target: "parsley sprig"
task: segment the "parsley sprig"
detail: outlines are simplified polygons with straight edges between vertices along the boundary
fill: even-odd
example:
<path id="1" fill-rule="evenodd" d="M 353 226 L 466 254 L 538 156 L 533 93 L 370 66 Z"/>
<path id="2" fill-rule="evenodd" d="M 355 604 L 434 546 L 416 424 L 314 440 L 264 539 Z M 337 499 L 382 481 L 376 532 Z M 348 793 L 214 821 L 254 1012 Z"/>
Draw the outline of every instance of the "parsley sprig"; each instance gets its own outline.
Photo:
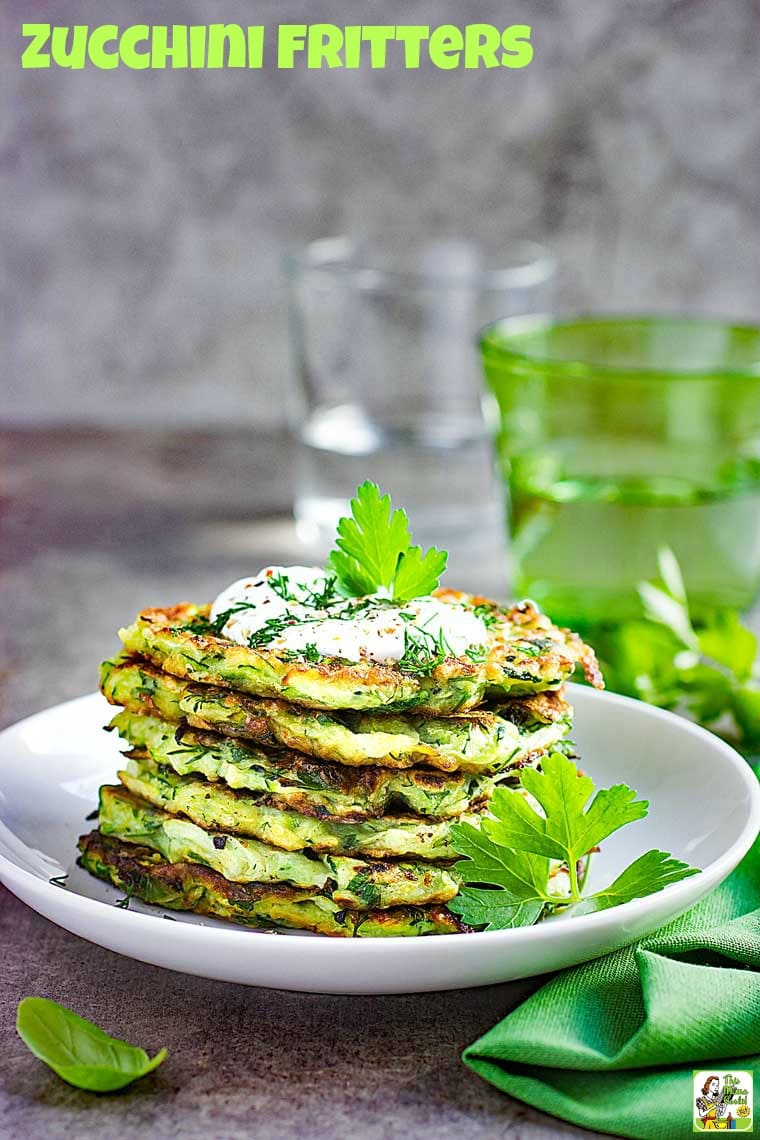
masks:
<path id="1" fill-rule="evenodd" d="M 376 484 L 367 481 L 360 485 L 351 503 L 351 516 L 342 518 L 338 524 L 335 550 L 330 554 L 327 565 L 329 571 L 335 575 L 337 586 L 344 595 L 358 597 L 385 591 L 393 601 L 401 603 L 430 593 L 435 589 L 446 566 L 447 554 L 433 547 L 424 553 L 419 546 L 412 546 L 407 514 L 401 509 L 392 509 L 390 495 L 383 495 Z"/>
<path id="2" fill-rule="evenodd" d="M 590 913 L 662 890 L 665 886 L 699 872 L 662 851 L 650 850 L 627 867 L 607 888 L 588 894 L 578 868 L 581 861 L 616 830 L 647 815 L 648 804 L 624 783 L 597 791 L 591 778 L 580 773 L 572 761 L 560 753 L 552 753 L 542 760 L 542 772 L 526 768 L 521 774 L 521 785 L 540 805 L 537 811 L 518 789 L 498 788 L 489 804 L 489 813 L 478 827 L 463 822 L 452 826 L 452 844 L 463 858 L 454 866 L 464 883 L 458 895 L 447 906 L 471 926 L 487 929 L 503 929 L 534 924 L 545 913 L 570 906 L 575 914 Z M 570 885 L 570 897 L 554 892 L 550 871 L 552 859 L 567 867 Z"/>
<path id="3" fill-rule="evenodd" d="M 672 550 L 664 547 L 659 554 L 660 582 L 644 582 L 638 587 L 644 611 L 643 620 L 629 622 L 598 640 L 609 688 L 659 706 L 683 712 L 722 735 L 750 754 L 760 751 L 760 656 L 757 638 L 734 609 L 723 608 L 706 615 L 698 625 L 693 621 L 681 571 Z"/>

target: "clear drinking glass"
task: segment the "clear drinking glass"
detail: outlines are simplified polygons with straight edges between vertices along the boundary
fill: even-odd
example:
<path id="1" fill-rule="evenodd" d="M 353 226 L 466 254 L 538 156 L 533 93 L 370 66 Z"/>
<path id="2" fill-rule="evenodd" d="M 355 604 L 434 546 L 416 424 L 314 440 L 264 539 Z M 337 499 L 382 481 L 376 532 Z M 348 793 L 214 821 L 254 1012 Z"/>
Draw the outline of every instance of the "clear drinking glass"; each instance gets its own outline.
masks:
<path id="1" fill-rule="evenodd" d="M 407 246 L 400 254 L 388 249 L 366 249 L 345 238 L 316 241 L 288 261 L 298 395 L 293 422 L 299 445 L 294 512 L 299 535 L 313 558 L 322 557 L 333 544 L 337 520 L 347 512 L 351 495 L 362 480 L 373 479 L 408 511 L 416 543 L 448 548 L 451 583 L 503 588 L 503 538 L 501 493 L 493 471 L 492 449 L 483 420 L 476 337 L 484 322 L 506 314 L 547 313 L 555 262 L 542 247 L 524 242 L 509 245 L 505 257 L 495 260 L 469 241 L 441 240 Z"/>
<path id="2" fill-rule="evenodd" d="M 680 562 L 695 616 L 721 606 L 747 608 L 760 590 L 760 328 L 694 318 L 586 317 L 572 320 L 506 320 L 485 330 L 481 342 L 484 371 L 495 402 L 495 432 L 507 499 L 514 594 L 532 597 L 556 619 L 586 630 L 642 616 L 636 583 L 657 576 L 657 548 L 670 545 Z"/>

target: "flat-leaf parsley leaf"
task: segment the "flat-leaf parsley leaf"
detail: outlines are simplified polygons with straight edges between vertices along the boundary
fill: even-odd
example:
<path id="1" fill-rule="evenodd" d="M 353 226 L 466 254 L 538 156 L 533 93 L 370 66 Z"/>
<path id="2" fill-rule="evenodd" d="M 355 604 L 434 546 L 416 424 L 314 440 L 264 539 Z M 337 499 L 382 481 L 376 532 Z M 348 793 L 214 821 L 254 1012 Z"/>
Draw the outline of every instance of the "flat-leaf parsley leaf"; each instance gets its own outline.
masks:
<path id="1" fill-rule="evenodd" d="M 366 481 L 357 490 L 356 495 L 351 501 L 351 516 L 342 518 L 338 523 L 336 543 L 337 549 L 330 554 L 327 565 L 330 572 L 336 575 L 338 588 L 347 596 L 362 596 L 384 591 L 395 602 L 404 602 L 430 593 L 435 589 L 446 566 L 447 554 L 433 547 L 424 553 L 419 546 L 412 546 L 406 511 L 392 508 L 390 495 L 383 495 L 376 484 Z"/>
<path id="2" fill-rule="evenodd" d="M 618 829 L 645 816 L 649 805 L 624 784 L 597 791 L 592 780 L 580 772 L 568 757 L 554 752 L 542 760 L 542 772 L 527 768 L 521 775 L 522 788 L 539 804 L 539 810 L 517 789 L 497 788 L 479 827 L 464 823 L 452 825 L 452 845 L 463 858 L 453 868 L 464 884 L 448 907 L 470 925 L 491 930 L 534 924 L 544 912 L 572 906 L 574 913 L 589 913 L 654 893 L 698 871 L 666 853 L 653 850 L 636 859 L 608 888 L 587 894 L 578 874 L 579 862 Z M 569 876 L 570 894 L 559 894 L 553 888 L 552 862 L 563 865 Z"/>
<path id="3" fill-rule="evenodd" d="M 760 647 L 756 636 L 733 608 L 719 608 L 701 613 L 699 622 L 693 620 L 678 563 L 671 549 L 663 548 L 658 555 L 660 582 L 642 582 L 638 587 L 644 610 L 644 619 L 625 623 L 612 632 L 600 632 L 596 640 L 610 688 L 662 707 L 678 710 L 718 732 L 748 754 L 760 752 Z"/>

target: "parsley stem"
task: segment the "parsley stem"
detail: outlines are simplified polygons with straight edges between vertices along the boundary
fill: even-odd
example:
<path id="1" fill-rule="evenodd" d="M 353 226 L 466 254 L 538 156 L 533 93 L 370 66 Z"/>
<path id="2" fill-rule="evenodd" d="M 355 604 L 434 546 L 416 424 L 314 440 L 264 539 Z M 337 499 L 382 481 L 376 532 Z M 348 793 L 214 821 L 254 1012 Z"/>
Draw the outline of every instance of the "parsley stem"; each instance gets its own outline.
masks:
<path id="1" fill-rule="evenodd" d="M 588 853 L 585 857 L 583 868 L 580 878 L 579 887 L 581 894 L 585 891 L 586 883 L 587 881 L 591 863 L 592 854 Z"/>
<path id="2" fill-rule="evenodd" d="M 571 894 L 571 901 L 574 903 L 581 901 L 581 891 L 578 879 L 577 860 L 569 860 L 568 866 Z"/>

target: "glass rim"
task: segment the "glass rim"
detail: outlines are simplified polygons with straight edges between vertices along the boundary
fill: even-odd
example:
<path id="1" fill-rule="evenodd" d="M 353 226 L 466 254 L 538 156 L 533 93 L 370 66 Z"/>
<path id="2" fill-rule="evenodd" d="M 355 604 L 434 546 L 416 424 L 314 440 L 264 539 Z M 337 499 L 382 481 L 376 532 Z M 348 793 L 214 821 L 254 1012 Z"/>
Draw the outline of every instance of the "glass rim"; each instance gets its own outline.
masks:
<path id="1" fill-rule="evenodd" d="M 663 382 L 685 379 L 710 379 L 732 376 L 760 379 L 760 325 L 717 317 L 699 317 L 692 314 L 581 313 L 568 316 L 537 314 L 502 318 L 488 323 L 478 332 L 477 343 L 483 357 L 489 351 L 522 366 L 526 370 L 544 371 L 550 370 L 555 374 L 575 378 L 595 375 L 624 376 L 658 379 Z M 509 348 L 508 344 L 491 339 L 498 330 L 508 328 L 518 332 L 559 329 L 576 324 L 585 324 L 589 327 L 601 325 L 641 326 L 654 323 L 662 327 L 673 326 L 712 327 L 723 331 L 755 334 L 758 338 L 758 356 L 754 361 L 732 366 L 724 363 L 711 367 L 677 369 L 673 366 L 635 363 L 611 363 L 579 355 L 571 359 L 559 359 L 543 354 Z"/>
<path id="2" fill-rule="evenodd" d="M 310 274 L 348 281 L 361 292 L 382 292 L 392 289 L 424 289 L 428 290 L 475 287 L 482 291 L 538 286 L 550 282 L 556 272 L 556 258 L 548 248 L 533 240 L 517 239 L 510 242 L 508 248 L 522 253 L 515 264 L 460 273 L 447 273 L 404 266 L 398 254 L 385 254 L 376 248 L 367 255 L 357 240 L 343 235 L 318 239 L 286 254 L 284 259 L 285 269 L 290 279 Z M 439 240 L 459 241 L 475 246 L 477 242 L 451 235 L 441 235 Z"/>

